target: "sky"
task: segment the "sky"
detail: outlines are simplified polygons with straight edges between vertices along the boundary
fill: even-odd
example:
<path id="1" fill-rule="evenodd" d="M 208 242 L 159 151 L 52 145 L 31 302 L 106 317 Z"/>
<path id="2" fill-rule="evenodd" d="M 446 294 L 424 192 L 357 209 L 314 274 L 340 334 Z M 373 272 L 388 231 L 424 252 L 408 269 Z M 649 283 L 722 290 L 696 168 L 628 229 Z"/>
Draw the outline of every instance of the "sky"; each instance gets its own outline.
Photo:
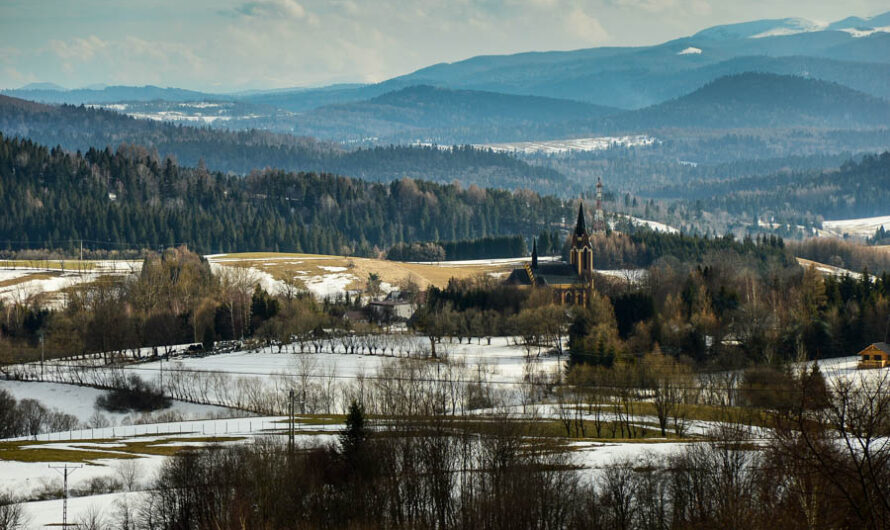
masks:
<path id="1" fill-rule="evenodd" d="M 450 62 L 478 55 L 615 46 L 649 45 L 688 35 L 709 26 L 765 18 L 802 17 L 826 23 L 853 15 L 867 17 L 888 10 L 887 0 L 592 0 L 31 0 L 0 0 L 0 88 L 16 88 L 32 82 L 53 82 L 71 89 L 99 84 L 171 86 L 213 92 L 323 85 L 344 82 L 377 82 L 440 62 Z"/>

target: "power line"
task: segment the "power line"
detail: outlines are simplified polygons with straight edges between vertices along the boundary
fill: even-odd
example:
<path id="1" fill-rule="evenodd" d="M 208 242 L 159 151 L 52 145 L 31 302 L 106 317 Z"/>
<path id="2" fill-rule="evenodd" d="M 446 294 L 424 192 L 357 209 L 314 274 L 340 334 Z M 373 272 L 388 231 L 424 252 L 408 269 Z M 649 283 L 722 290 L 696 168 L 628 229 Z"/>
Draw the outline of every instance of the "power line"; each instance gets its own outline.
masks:
<path id="1" fill-rule="evenodd" d="M 63 465 L 49 465 L 48 467 L 55 470 L 63 475 L 63 501 L 62 524 L 62 528 L 68 528 L 67 519 L 68 488 L 68 477 L 74 470 L 82 468 L 84 465 L 77 465 L 65 464 Z"/>

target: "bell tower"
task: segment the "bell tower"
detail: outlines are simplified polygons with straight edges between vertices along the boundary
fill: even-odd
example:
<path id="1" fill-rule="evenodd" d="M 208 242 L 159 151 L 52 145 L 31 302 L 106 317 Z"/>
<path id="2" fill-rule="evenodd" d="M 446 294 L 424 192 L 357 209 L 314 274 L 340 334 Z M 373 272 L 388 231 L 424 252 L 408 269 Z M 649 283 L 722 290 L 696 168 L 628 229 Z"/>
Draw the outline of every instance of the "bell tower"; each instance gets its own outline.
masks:
<path id="1" fill-rule="evenodd" d="M 575 228 L 571 238 L 570 263 L 579 277 L 590 277 L 593 272 L 593 252 L 589 234 L 587 233 L 583 207 L 583 202 L 580 202 L 578 216 Z"/>

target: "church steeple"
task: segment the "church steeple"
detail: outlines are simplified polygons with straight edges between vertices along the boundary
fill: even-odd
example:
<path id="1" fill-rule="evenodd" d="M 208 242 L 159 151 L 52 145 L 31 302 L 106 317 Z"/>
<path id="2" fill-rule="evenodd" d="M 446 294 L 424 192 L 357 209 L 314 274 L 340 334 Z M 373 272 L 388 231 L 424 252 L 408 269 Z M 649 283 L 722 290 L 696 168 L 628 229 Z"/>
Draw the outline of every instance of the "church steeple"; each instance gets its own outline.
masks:
<path id="1" fill-rule="evenodd" d="M 574 232 L 571 238 L 570 262 L 579 277 L 589 277 L 593 272 L 593 250 L 590 241 L 590 236 L 586 229 L 586 225 L 585 220 L 582 201 L 579 207 L 578 217 Z"/>
<path id="2" fill-rule="evenodd" d="M 583 208 L 583 200 L 579 206 L 579 210 L 575 228 L 574 233 L 576 237 L 585 235 L 587 234 L 584 215 Z"/>
<path id="3" fill-rule="evenodd" d="M 532 259 L 531 266 L 533 269 L 537 269 L 538 265 L 538 258 L 536 242 L 536 238 L 534 238 L 533 242 Z"/>

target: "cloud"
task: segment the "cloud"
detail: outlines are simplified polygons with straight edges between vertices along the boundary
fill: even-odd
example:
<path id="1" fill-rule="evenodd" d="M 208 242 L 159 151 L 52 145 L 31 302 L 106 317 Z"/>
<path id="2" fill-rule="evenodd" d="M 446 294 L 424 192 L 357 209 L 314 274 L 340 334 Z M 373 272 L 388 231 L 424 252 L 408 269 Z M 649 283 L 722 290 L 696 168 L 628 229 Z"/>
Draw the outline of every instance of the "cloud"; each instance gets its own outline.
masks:
<path id="1" fill-rule="evenodd" d="M 301 19 L 305 17 L 307 13 L 303 6 L 294 0 L 258 0 L 245 3 L 235 9 L 239 13 L 248 17 Z"/>
<path id="2" fill-rule="evenodd" d="M 602 43 L 609 38 L 608 32 L 604 28 L 597 18 L 591 16 L 586 13 L 580 8 L 576 8 L 567 14 L 564 20 L 565 29 L 573 35 L 584 41 L 588 44 Z"/>
<path id="3" fill-rule="evenodd" d="M 68 61 L 69 60 L 87 61 L 107 49 L 109 43 L 94 35 L 84 38 L 74 38 L 68 41 L 52 40 L 49 43 L 50 50 L 61 59 Z"/>

